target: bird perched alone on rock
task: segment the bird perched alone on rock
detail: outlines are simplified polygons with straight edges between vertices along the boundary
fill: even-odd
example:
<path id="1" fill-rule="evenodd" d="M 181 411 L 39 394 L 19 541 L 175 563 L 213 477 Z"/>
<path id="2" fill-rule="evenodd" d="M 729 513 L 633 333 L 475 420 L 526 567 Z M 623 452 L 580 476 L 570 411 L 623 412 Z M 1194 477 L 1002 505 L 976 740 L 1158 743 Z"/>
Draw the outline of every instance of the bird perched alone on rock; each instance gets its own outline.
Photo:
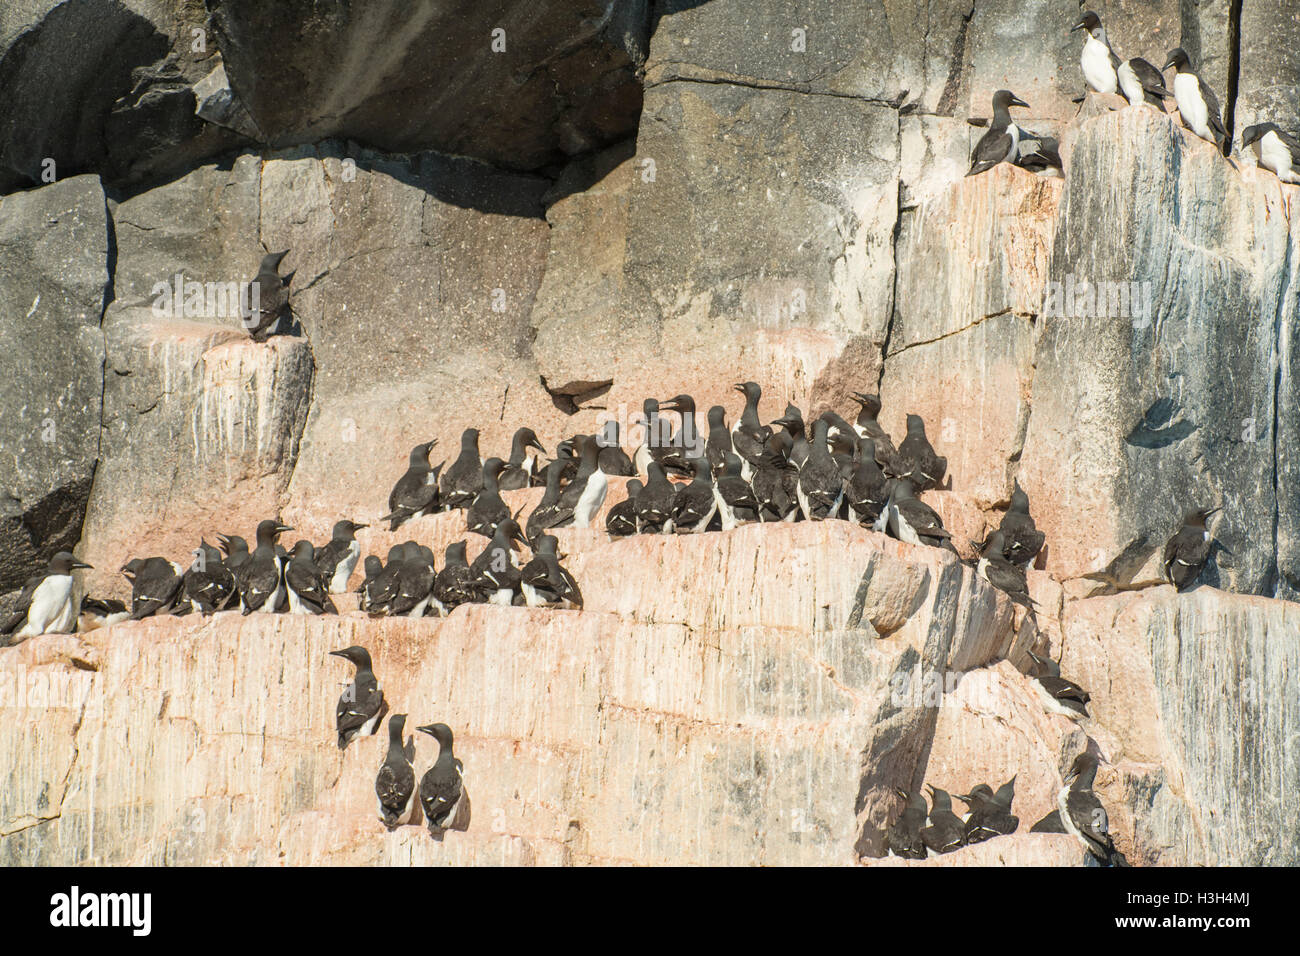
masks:
<path id="1" fill-rule="evenodd" d="M 526 454 L 531 447 L 542 454 L 547 454 L 532 428 L 522 427 L 514 433 L 509 459 L 503 469 L 497 484 L 501 490 L 517 490 L 530 487 L 539 470 L 537 458 Z"/>
<path id="2" fill-rule="evenodd" d="M 90 565 L 78 560 L 70 552 L 60 551 L 51 558 L 45 571 L 28 579 L 10 615 L 0 627 L 0 635 L 7 635 L 9 645 L 21 643 L 31 637 L 49 633 L 71 633 L 78 620 L 81 602 L 73 572 L 80 569 L 91 569 Z"/>
<path id="3" fill-rule="evenodd" d="M 337 609 L 329 596 L 328 581 L 315 562 L 315 551 L 312 544 L 304 539 L 295 543 L 284 571 L 284 581 L 290 614 L 306 615 L 337 614 Z"/>
<path id="4" fill-rule="evenodd" d="M 167 613 L 173 610 L 182 593 L 184 570 L 177 564 L 166 558 L 157 556 L 144 559 L 131 559 L 122 568 L 120 572 L 132 582 L 131 620 L 140 620 L 160 613 Z"/>
<path id="5" fill-rule="evenodd" d="M 964 821 L 953 812 L 950 794 L 946 790 L 929 786 L 932 804 L 929 815 L 930 825 L 920 831 L 921 840 L 927 848 L 937 854 L 943 854 L 955 851 L 965 844 Z"/>
<path id="6" fill-rule="evenodd" d="M 1223 152 L 1227 139 L 1227 134 L 1223 124 L 1221 108 L 1215 94 L 1192 69 L 1188 55 L 1183 48 L 1179 47 L 1170 51 L 1164 70 L 1174 68 L 1176 72 L 1173 84 L 1175 98 L 1183 124 L 1199 137 L 1215 144 Z"/>
<path id="7" fill-rule="evenodd" d="M 477 429 L 467 428 L 462 433 L 460 453 L 455 461 L 442 475 L 440 483 L 440 494 L 443 507 L 447 510 L 468 509 L 482 487 L 482 461 L 478 447 L 479 433 Z"/>
<path id="8" fill-rule="evenodd" d="M 328 584 L 329 594 L 342 594 L 347 592 L 347 584 L 358 562 L 360 554 L 360 546 L 355 537 L 356 531 L 367 528 L 368 524 L 358 523 L 345 519 L 334 524 L 330 541 L 315 551 L 315 562 Z"/>
<path id="9" fill-rule="evenodd" d="M 1090 694 L 1076 683 L 1061 677 L 1060 665 L 1051 656 L 1043 658 L 1029 651 L 1029 655 L 1037 665 L 1037 672 L 1033 677 L 1036 689 L 1047 710 L 1077 721 L 1081 718 L 1089 716 L 1086 707 L 1090 700 Z"/>
<path id="10" fill-rule="evenodd" d="M 1023 568 L 1033 562 L 1043 546 L 1045 539 L 1043 533 L 1037 530 L 1036 525 L 1030 514 L 1028 496 L 1019 485 L 1017 480 L 1013 482 L 1014 490 L 1008 510 L 1001 519 L 998 530 L 1003 536 L 1003 554 L 1012 564 Z"/>
<path id="11" fill-rule="evenodd" d="M 1222 509 L 1216 507 L 1191 511 L 1185 517 L 1181 528 L 1166 544 L 1163 554 L 1163 568 L 1167 580 L 1181 592 L 1193 585 L 1206 565 L 1212 548 L 1212 539 L 1206 523 L 1209 516 Z"/>
<path id="12" fill-rule="evenodd" d="M 1259 165 L 1273 172 L 1282 183 L 1300 184 L 1300 140 L 1280 129 L 1275 123 L 1267 122 L 1249 126 L 1242 130 L 1242 150 L 1252 147 Z"/>
<path id="13" fill-rule="evenodd" d="M 413 767 L 405 752 L 403 737 L 404 726 L 407 714 L 396 714 L 389 718 L 389 745 L 386 757 L 376 777 L 375 790 L 377 797 L 379 819 L 390 832 L 398 827 L 409 823 L 413 815 L 416 796 L 416 784 Z"/>
<path id="14" fill-rule="evenodd" d="M 419 797 L 429 831 L 434 835 L 454 821 L 457 807 L 463 797 L 463 766 L 453 753 L 453 735 L 451 730 L 444 722 L 418 727 L 418 731 L 432 736 L 439 743 L 439 754 L 434 764 L 422 777 L 419 788 Z"/>
<path id="15" fill-rule="evenodd" d="M 1105 94 L 1116 94 L 1119 89 L 1118 69 L 1121 63 L 1120 59 L 1112 49 L 1100 19 L 1094 11 L 1086 11 L 1070 31 L 1085 30 L 1086 35 L 1081 53 L 1081 66 L 1086 84 L 1094 92 Z"/>
<path id="16" fill-rule="evenodd" d="M 637 479 L 630 479 L 626 485 L 626 498 L 611 507 L 606 517 L 606 530 L 611 536 L 621 537 L 633 535 L 639 531 L 636 514 L 636 500 L 643 488 L 642 482 Z"/>
<path id="17" fill-rule="evenodd" d="M 968 795 L 955 795 L 969 806 L 970 812 L 964 824 L 964 834 L 967 845 L 982 842 L 996 836 L 1014 833 L 1020 821 L 1011 811 L 1014 795 L 1015 776 L 994 793 L 986 784 L 976 785 Z"/>
<path id="18" fill-rule="evenodd" d="M 990 127 L 976 144 L 971 156 L 971 166 L 966 176 L 978 175 L 1004 162 L 1013 162 L 1019 158 L 1020 129 L 1011 118 L 1009 108 L 1014 107 L 1028 108 L 1028 104 L 1008 90 L 999 90 L 993 96 L 993 117 Z"/>
<path id="19" fill-rule="evenodd" d="M 905 859 L 922 860 L 927 858 L 927 848 L 921 837 L 921 831 L 926 822 L 927 810 L 925 799 L 919 792 L 908 796 L 905 791 L 895 791 L 907 802 L 904 809 L 895 823 L 888 831 L 886 840 L 888 849 L 891 854 Z"/>
<path id="20" fill-rule="evenodd" d="M 410 451 L 408 468 L 392 489 L 388 501 L 389 512 L 380 519 L 390 521 L 389 531 L 395 530 L 407 520 L 436 512 L 439 508 L 439 475 L 442 465 L 430 470 L 429 455 L 437 443 L 436 439 L 416 446 Z"/>
<path id="21" fill-rule="evenodd" d="M 1057 800 L 1061 823 L 1065 830 L 1079 840 L 1092 856 L 1106 866 L 1128 867 L 1126 859 L 1115 847 L 1108 829 L 1108 816 L 1104 807 L 1092 791 L 1099 763 L 1096 755 L 1085 751 L 1076 758 L 1066 778 L 1067 786 L 1059 791 Z"/>
<path id="22" fill-rule="evenodd" d="M 388 711 L 388 705 L 384 697 L 381 686 L 373 671 L 372 659 L 365 647 L 355 645 L 344 649 L 328 652 L 333 656 L 341 657 L 354 665 L 355 670 L 353 678 L 339 698 L 336 707 L 336 724 L 339 750 L 344 750 L 350 742 L 360 736 L 369 736 L 374 734 Z"/>
<path id="23" fill-rule="evenodd" d="M 283 276 L 279 276 L 279 267 L 289 250 L 278 253 L 268 254 L 263 257 L 257 274 L 249 284 L 249 313 L 243 316 L 243 324 L 255 342 L 264 343 L 271 335 L 287 333 L 291 315 L 289 286 L 294 273 Z"/>

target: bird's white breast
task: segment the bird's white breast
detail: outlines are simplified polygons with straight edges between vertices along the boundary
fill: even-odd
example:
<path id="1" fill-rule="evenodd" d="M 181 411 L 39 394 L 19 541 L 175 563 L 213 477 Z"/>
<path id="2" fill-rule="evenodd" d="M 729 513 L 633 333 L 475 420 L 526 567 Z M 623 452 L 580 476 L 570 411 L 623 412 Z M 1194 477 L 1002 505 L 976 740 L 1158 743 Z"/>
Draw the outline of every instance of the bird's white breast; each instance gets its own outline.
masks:
<path id="1" fill-rule="evenodd" d="M 1191 73 L 1179 73 L 1174 79 L 1174 92 L 1179 111 L 1185 125 L 1199 136 L 1208 140 L 1214 140 L 1208 125 L 1208 108 L 1201 94 L 1198 79 Z"/>
<path id="2" fill-rule="evenodd" d="M 1254 144 L 1261 164 L 1275 173 L 1281 180 L 1296 183 L 1296 178 L 1292 172 L 1292 155 L 1285 143 L 1271 130 Z"/>
<path id="3" fill-rule="evenodd" d="M 1086 82 L 1097 93 L 1117 93 L 1118 81 L 1114 67 L 1111 61 L 1111 53 L 1109 47 L 1090 35 L 1084 44 L 1081 56 L 1081 66 Z"/>

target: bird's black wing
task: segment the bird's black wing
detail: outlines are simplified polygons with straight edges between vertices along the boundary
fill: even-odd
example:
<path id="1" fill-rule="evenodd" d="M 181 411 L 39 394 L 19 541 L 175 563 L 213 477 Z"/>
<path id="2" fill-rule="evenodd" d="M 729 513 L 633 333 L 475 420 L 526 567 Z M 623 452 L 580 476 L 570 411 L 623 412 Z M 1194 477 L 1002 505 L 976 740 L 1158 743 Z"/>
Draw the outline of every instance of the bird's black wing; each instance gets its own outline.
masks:
<path id="1" fill-rule="evenodd" d="M 1007 129 L 990 129 L 981 137 L 972 153 L 970 169 L 966 175 L 971 176 L 987 171 L 1006 159 L 1012 148 L 1012 137 Z"/>

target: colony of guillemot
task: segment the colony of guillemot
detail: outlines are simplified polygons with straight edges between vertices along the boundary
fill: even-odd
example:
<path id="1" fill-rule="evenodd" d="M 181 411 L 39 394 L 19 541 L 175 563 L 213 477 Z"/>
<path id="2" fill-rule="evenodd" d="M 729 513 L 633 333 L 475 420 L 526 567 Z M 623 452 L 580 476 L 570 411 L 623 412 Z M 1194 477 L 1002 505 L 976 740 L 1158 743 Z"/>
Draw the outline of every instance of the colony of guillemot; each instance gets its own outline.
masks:
<path id="1" fill-rule="evenodd" d="M 902 810 L 885 832 L 886 849 L 889 854 L 906 859 L 923 860 L 929 857 L 953 852 L 963 847 L 1016 832 L 1020 821 L 1011 811 L 1015 793 L 1015 776 L 995 791 L 986 784 L 978 784 L 967 794 L 951 794 L 943 789 L 930 785 L 931 805 L 928 810 L 925 798 L 919 791 L 909 794 L 902 790 L 895 791 L 904 802 Z M 954 796 L 969 807 L 964 817 L 954 812 L 951 802 Z"/>

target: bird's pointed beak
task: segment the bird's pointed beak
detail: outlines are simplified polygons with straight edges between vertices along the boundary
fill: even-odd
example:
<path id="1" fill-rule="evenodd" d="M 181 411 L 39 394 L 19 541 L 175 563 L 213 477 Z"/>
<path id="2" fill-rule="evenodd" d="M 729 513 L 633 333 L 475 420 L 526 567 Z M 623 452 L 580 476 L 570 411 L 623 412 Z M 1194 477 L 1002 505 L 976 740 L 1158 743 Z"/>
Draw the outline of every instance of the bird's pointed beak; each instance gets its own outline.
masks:
<path id="1" fill-rule="evenodd" d="M 545 448 L 539 440 L 534 439 L 533 441 L 529 443 L 529 446 L 534 448 L 544 455 L 549 454 Z"/>
<path id="2" fill-rule="evenodd" d="M 742 384 L 735 384 L 733 387 L 734 390 L 743 393 L 744 389 Z"/>
<path id="3" fill-rule="evenodd" d="M 346 653 L 341 650 L 337 650 L 328 652 L 329 655 L 334 656 L 346 657 Z"/>
<path id="4" fill-rule="evenodd" d="M 1175 65 L 1175 60 L 1171 59 L 1161 68 L 1162 72 L 1166 71 Z"/>
<path id="5" fill-rule="evenodd" d="M 1030 108 L 1029 104 L 1018 97 L 1013 97 L 1010 105 L 1013 106 L 1025 108 L 1027 109 Z"/>
<path id="6" fill-rule="evenodd" d="M 354 530 L 359 530 L 364 529 L 370 527 L 370 525 L 365 523 L 354 523 Z"/>
<path id="7" fill-rule="evenodd" d="M 72 567 L 75 569 L 93 569 L 93 566 L 87 563 L 79 561 L 74 561 Z"/>
<path id="8" fill-rule="evenodd" d="M 1086 28 L 1086 21 L 1081 20 L 1072 27 L 1070 31 L 1071 33 Z"/>
<path id="9" fill-rule="evenodd" d="M 276 527 L 276 532 L 281 533 L 294 530 L 294 527 L 277 524 Z"/>

